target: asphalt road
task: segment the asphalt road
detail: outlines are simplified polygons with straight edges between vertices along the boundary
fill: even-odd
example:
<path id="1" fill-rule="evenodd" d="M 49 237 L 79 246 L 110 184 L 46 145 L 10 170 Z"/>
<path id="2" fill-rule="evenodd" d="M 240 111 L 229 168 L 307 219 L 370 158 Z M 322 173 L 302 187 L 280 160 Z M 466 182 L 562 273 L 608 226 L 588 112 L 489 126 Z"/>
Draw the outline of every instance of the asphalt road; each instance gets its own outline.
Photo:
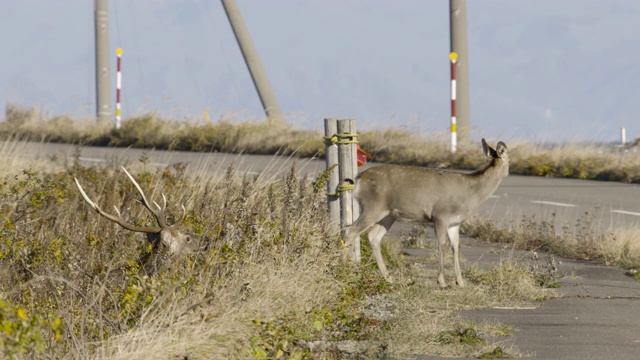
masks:
<path id="1" fill-rule="evenodd" d="M 637 316 L 640 303 L 640 282 L 625 275 L 624 269 L 599 265 L 594 263 L 575 261 L 556 257 L 560 288 L 548 290 L 554 294 L 552 299 L 516 308 L 490 308 L 460 312 L 461 316 L 473 322 L 483 322 L 509 324 L 518 331 L 513 335 L 488 339 L 509 353 L 514 348 L 523 357 L 538 359 L 561 359 L 565 360 L 638 359 L 640 351 L 640 316 Z M 465 262 L 463 266 L 474 265 L 480 267 L 494 266 L 502 259 L 514 258 L 529 259 L 529 253 L 482 242 L 466 237 L 461 241 L 464 245 L 462 252 Z M 430 355 L 414 355 L 413 360 L 443 360 L 452 358 Z M 408 254 L 409 262 L 414 255 L 417 259 L 428 250 L 420 249 L 411 249 Z"/>
<path id="2" fill-rule="evenodd" d="M 560 227 L 566 225 L 573 226 L 579 221 L 586 222 L 595 231 L 604 232 L 614 227 L 636 227 L 640 221 L 640 185 L 609 182 L 517 176 L 511 175 L 504 180 L 494 194 L 480 207 L 478 215 L 499 222 L 512 223 L 520 221 L 524 218 L 540 221 L 549 221 Z M 22 142 L 10 146 L 0 143 L 0 151 L 5 154 L 12 153 L 26 159 L 70 158 L 79 155 L 80 160 L 86 164 L 112 162 L 123 164 L 136 163 L 143 153 L 147 155 L 151 165 L 163 166 L 175 163 L 187 163 L 191 172 L 200 174 L 204 173 L 221 174 L 232 164 L 240 171 L 267 176 L 280 176 L 288 171 L 294 158 L 268 155 L 242 155 L 211 153 L 199 153 L 172 151 L 160 151 L 124 148 L 80 147 L 72 145 Z M 316 175 L 326 167 L 323 159 L 297 159 L 297 166 L 301 172 Z"/>

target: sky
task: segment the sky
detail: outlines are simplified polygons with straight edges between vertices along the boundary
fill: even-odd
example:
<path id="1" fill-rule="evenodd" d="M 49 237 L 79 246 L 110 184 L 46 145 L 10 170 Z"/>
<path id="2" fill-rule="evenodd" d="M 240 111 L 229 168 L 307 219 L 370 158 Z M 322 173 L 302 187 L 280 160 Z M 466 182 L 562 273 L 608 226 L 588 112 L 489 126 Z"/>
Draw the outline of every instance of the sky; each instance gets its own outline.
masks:
<path id="1" fill-rule="evenodd" d="M 355 118 L 360 129 L 398 128 L 428 137 L 448 133 L 450 121 L 449 1 L 443 0 L 238 0 L 239 6 L 286 120 L 299 128 L 321 130 L 324 117 Z M 640 136 L 640 121 L 636 107 L 640 77 L 640 1 L 614 0 L 467 0 L 471 139 L 523 139 L 549 142 L 586 141 L 620 141 L 620 129 L 625 126 L 628 140 Z M 205 110 L 213 121 L 229 116 L 240 121 L 265 119 L 261 105 L 220 1 L 216 0 L 109 0 L 112 92 L 115 101 L 115 48 L 122 47 L 122 118 L 153 112 L 166 119 L 197 122 L 204 121 Z M 47 115 L 67 115 L 84 122 L 95 117 L 94 40 L 93 0 L 0 0 L 0 103 L 39 108 Z"/>

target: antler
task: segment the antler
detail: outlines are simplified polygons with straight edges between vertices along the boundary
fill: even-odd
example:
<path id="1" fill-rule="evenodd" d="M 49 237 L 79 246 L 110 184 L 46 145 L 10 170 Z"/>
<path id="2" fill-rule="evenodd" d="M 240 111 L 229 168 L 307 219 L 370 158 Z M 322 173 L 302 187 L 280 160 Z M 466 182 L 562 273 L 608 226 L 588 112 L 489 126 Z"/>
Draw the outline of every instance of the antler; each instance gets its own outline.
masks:
<path id="1" fill-rule="evenodd" d="M 140 186 L 132 176 L 128 172 L 123 166 L 122 169 L 141 195 L 141 198 L 137 198 L 134 196 L 132 196 L 133 199 L 142 204 L 153 214 L 161 228 L 171 228 L 176 227 L 180 225 L 184 219 L 186 215 L 186 210 L 184 206 L 185 205 L 181 205 L 183 213 L 179 220 L 170 226 L 167 221 L 165 212 L 167 204 L 166 196 L 162 194 L 163 201 L 163 205 L 162 207 L 154 201 L 153 203 L 158 209 L 154 209 L 149 202 Z"/>
<path id="2" fill-rule="evenodd" d="M 158 208 L 156 209 L 152 206 L 147 199 L 144 192 L 140 186 L 124 167 L 122 167 L 123 170 L 128 177 L 132 182 L 140 194 L 141 198 L 132 197 L 133 199 L 142 204 L 153 214 L 156 219 L 158 226 L 143 227 L 134 225 L 127 222 L 121 217 L 120 212 L 117 207 L 114 206 L 117 216 L 108 213 L 102 210 L 95 202 L 90 199 L 80 184 L 77 178 L 74 178 L 77 187 L 84 200 L 90 205 L 92 209 L 102 216 L 118 224 L 128 230 L 136 232 L 153 233 L 158 233 L 163 229 L 170 229 L 179 226 L 185 218 L 186 212 L 184 205 L 182 205 L 183 214 L 178 221 L 171 225 L 168 224 L 165 213 L 167 202 L 165 195 L 162 193 L 163 201 L 163 205 L 162 207 L 154 201 L 153 204 Z"/>

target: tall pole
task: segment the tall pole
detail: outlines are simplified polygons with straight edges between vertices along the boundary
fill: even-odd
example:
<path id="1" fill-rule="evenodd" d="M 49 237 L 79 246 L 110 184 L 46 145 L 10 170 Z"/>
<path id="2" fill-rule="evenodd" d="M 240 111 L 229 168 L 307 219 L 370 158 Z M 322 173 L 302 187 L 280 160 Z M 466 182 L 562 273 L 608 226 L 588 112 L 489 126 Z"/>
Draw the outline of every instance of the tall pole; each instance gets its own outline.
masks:
<path id="1" fill-rule="evenodd" d="M 236 0 L 221 0 L 226 13 L 248 68 L 269 122 L 271 124 L 284 124 L 284 119 L 277 101 L 267 77 L 253 42 L 239 10 Z"/>
<path id="2" fill-rule="evenodd" d="M 357 143 L 356 122 L 352 119 L 337 119 L 337 125 L 339 176 L 340 185 L 338 187 L 341 216 L 341 234 L 344 239 L 344 231 L 347 226 L 353 224 L 357 218 L 359 212 L 354 205 L 354 201 L 353 192 L 358 171 L 357 166 Z M 353 244 L 352 253 L 347 255 L 356 263 L 360 263 L 361 259 L 360 238 L 356 237 Z"/>
<path id="3" fill-rule="evenodd" d="M 456 72 L 457 54 L 454 52 L 450 53 L 451 69 L 451 133 L 451 152 L 454 153 L 457 151 L 457 129 L 456 106 L 457 84 L 456 76 Z"/>
<path id="4" fill-rule="evenodd" d="M 123 52 L 122 48 L 117 48 L 116 51 L 117 58 L 117 62 L 116 91 L 116 121 L 115 128 L 120 130 L 121 124 L 121 83 L 122 79 L 121 74 L 121 60 Z"/>
<path id="5" fill-rule="evenodd" d="M 327 118 L 324 120 L 325 124 L 325 149 L 326 169 L 331 171 L 327 183 L 327 194 L 329 211 L 330 229 L 332 233 L 337 233 L 339 229 L 341 216 L 340 212 L 339 191 L 338 193 L 339 180 L 339 169 L 336 169 L 339 163 L 337 139 L 337 119 L 333 118 Z"/>
<path id="6" fill-rule="evenodd" d="M 466 0 L 450 0 L 450 53 L 457 53 L 456 70 L 456 81 L 457 79 L 455 114 L 456 114 L 458 139 L 460 143 L 468 143 L 470 135 L 470 125 L 468 67 L 469 61 L 467 41 L 467 27 Z"/>
<path id="7" fill-rule="evenodd" d="M 94 4 L 95 36 L 95 63 L 96 85 L 96 116 L 98 124 L 108 124 L 111 120 L 110 93 L 110 64 L 109 53 L 108 0 L 95 0 Z"/>

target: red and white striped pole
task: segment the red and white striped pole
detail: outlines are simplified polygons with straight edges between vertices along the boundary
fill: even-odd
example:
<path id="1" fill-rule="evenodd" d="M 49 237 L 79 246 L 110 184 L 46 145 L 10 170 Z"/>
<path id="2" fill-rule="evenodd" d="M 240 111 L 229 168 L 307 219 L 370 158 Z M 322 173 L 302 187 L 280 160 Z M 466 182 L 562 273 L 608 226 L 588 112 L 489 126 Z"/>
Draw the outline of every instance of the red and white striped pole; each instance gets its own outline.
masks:
<path id="1" fill-rule="evenodd" d="M 117 68 L 116 91 L 116 123 L 115 125 L 116 129 L 120 129 L 121 123 L 121 101 L 120 97 L 121 89 L 121 59 L 123 51 L 121 47 L 116 49 L 117 59 Z"/>
<path id="2" fill-rule="evenodd" d="M 456 84 L 456 74 L 457 52 L 450 52 L 451 70 L 451 152 L 455 153 L 457 149 L 457 139 L 456 116 L 456 95 L 457 91 Z"/>

